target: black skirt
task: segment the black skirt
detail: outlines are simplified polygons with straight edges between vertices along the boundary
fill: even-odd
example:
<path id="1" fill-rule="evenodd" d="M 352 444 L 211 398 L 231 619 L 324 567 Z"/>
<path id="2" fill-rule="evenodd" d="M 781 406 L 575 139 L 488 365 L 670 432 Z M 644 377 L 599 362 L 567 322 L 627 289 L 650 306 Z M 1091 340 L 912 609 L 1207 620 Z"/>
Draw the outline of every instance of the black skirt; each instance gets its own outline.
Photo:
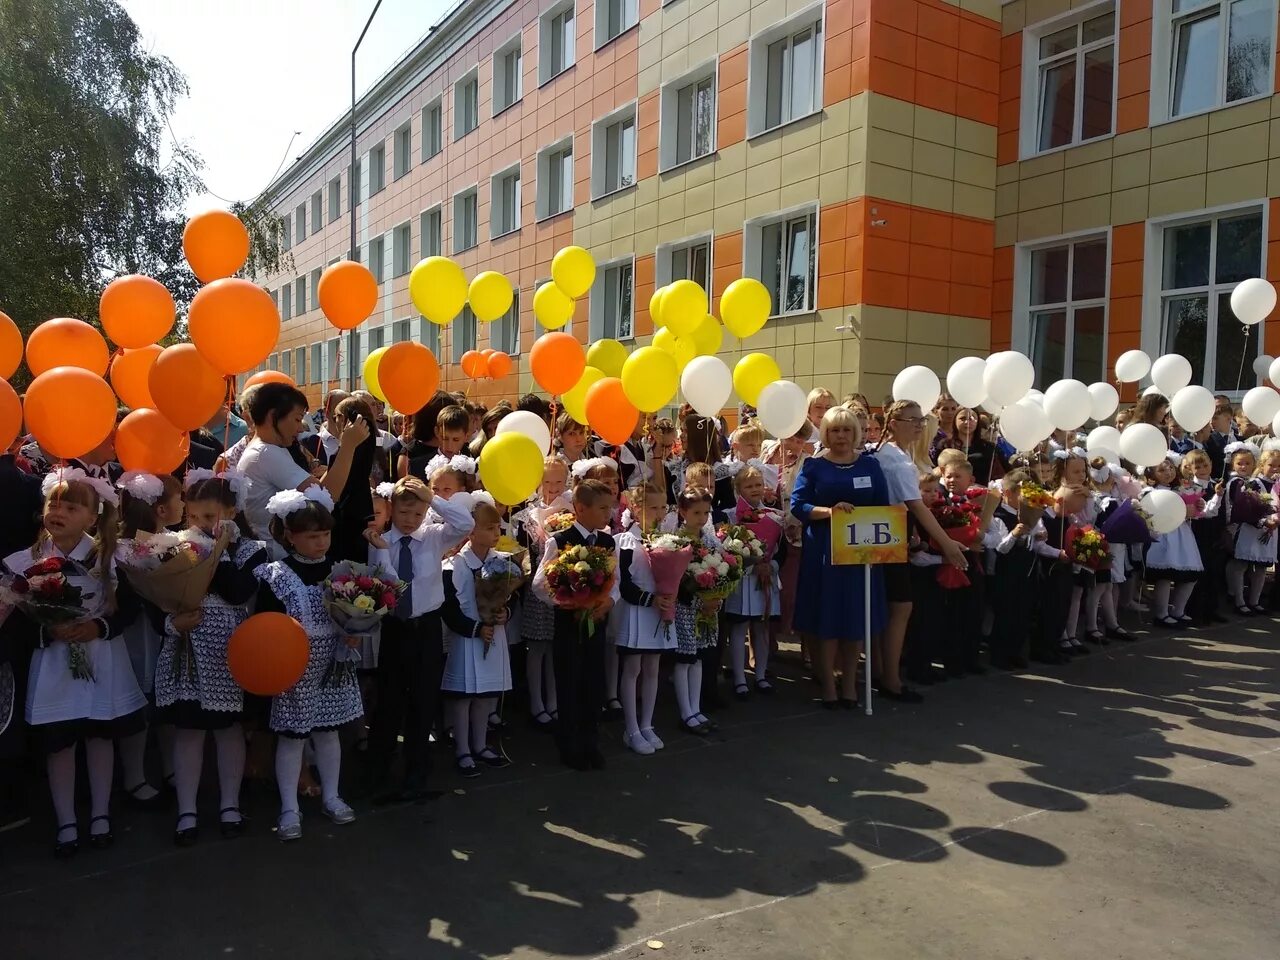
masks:
<path id="1" fill-rule="evenodd" d="M 169 724 L 179 729 L 211 731 L 226 729 L 243 719 L 240 711 L 214 711 L 201 708 L 198 701 L 190 700 L 178 700 L 169 706 L 157 709 L 154 722 L 161 724 Z"/>
<path id="2" fill-rule="evenodd" d="M 108 720 L 80 719 L 59 721 L 31 726 L 32 733 L 40 747 L 46 754 L 56 753 L 73 746 L 78 742 L 90 739 L 101 739 L 114 740 L 130 736 L 146 729 L 146 707 L 131 713 Z"/>
<path id="3" fill-rule="evenodd" d="M 1194 582 L 1202 576 L 1202 571 L 1149 567 L 1145 570 L 1145 580 L 1149 583 L 1155 583 L 1161 581 L 1169 581 L 1176 584 Z"/>

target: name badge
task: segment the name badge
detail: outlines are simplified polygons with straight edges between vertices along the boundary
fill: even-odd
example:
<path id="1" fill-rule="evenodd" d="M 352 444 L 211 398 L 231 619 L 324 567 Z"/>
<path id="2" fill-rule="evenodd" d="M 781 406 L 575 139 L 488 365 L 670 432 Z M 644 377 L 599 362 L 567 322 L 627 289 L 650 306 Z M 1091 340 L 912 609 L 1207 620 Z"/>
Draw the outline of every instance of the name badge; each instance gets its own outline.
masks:
<path id="1" fill-rule="evenodd" d="M 853 485 L 855 489 L 864 489 L 872 487 L 872 481 L 870 477 L 863 476 L 853 477 Z"/>

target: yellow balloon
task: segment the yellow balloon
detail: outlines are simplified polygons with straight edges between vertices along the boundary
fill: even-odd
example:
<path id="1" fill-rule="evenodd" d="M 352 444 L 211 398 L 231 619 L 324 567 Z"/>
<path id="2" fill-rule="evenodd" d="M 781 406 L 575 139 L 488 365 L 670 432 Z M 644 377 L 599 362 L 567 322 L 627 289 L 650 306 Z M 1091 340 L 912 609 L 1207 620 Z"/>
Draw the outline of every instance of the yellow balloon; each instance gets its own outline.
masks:
<path id="1" fill-rule="evenodd" d="M 479 460 L 478 469 L 484 487 L 498 503 L 509 506 L 521 503 L 535 492 L 542 480 L 544 456 L 534 440 L 524 434 L 512 431 L 498 434 L 484 444 Z"/>
<path id="2" fill-rule="evenodd" d="M 664 321 L 662 318 L 662 300 L 667 287 L 663 286 L 657 288 L 651 296 L 649 307 L 650 314 L 655 330 L 664 326 Z"/>
<path id="3" fill-rule="evenodd" d="M 574 387 L 562 394 L 560 398 L 562 406 L 572 419 L 581 424 L 587 424 L 587 415 L 585 405 L 587 393 L 590 387 L 600 380 L 605 378 L 606 374 L 601 370 L 589 364 L 584 370 L 578 382 Z"/>
<path id="4" fill-rule="evenodd" d="M 384 346 L 375 349 L 369 353 L 364 362 L 362 370 L 364 381 L 369 392 L 383 403 L 387 403 L 387 398 L 383 392 L 378 379 L 378 369 L 380 361 L 389 348 Z"/>
<path id="5" fill-rule="evenodd" d="M 667 404 L 674 396 L 680 380 L 675 357 L 657 347 L 649 346 L 637 349 L 624 363 L 621 375 L 623 390 L 630 402 L 642 412 L 655 412 Z"/>
<path id="6" fill-rule="evenodd" d="M 587 352 L 587 364 L 598 369 L 603 372 L 605 376 L 614 377 L 620 377 L 622 368 L 628 356 L 627 348 L 617 340 L 611 339 L 603 339 L 597 341 L 590 346 Z"/>
<path id="7" fill-rule="evenodd" d="M 411 298 L 417 310 L 430 321 L 438 325 L 448 325 L 460 313 L 467 300 L 468 287 L 465 275 L 458 265 L 446 257 L 435 256 L 419 261 L 410 274 L 409 289 Z"/>
<path id="8" fill-rule="evenodd" d="M 495 271 L 484 271 L 476 276 L 471 282 L 468 289 L 468 301 L 478 321 L 492 322 L 504 315 L 510 309 L 514 296 L 512 285 L 504 275 Z"/>
<path id="9" fill-rule="evenodd" d="M 553 280 L 545 283 L 536 290 L 533 300 L 533 305 L 535 316 L 544 329 L 554 330 L 564 326 L 573 316 L 574 302 Z"/>
<path id="10" fill-rule="evenodd" d="M 708 311 L 707 295 L 700 285 L 691 280 L 683 279 L 674 282 L 668 286 L 662 300 L 661 309 L 665 326 L 678 336 L 689 336 L 695 331 Z"/>
<path id="11" fill-rule="evenodd" d="M 690 337 L 678 337 L 668 328 L 664 328 L 656 332 L 653 339 L 653 345 L 673 356 L 676 360 L 678 373 L 682 373 L 684 368 L 697 354 L 694 342 Z"/>
<path id="12" fill-rule="evenodd" d="M 713 356 L 720 351 L 723 340 L 723 328 L 713 315 L 707 314 L 692 335 L 696 356 Z"/>
<path id="13" fill-rule="evenodd" d="M 569 296 L 575 299 L 587 295 L 594 281 L 596 268 L 590 253 L 580 246 L 569 246 L 556 253 L 552 262 L 552 277 L 555 283 Z"/>
<path id="14" fill-rule="evenodd" d="M 733 371 L 733 382 L 735 391 L 744 402 L 753 406 L 757 404 L 761 391 L 768 385 L 781 379 L 781 371 L 775 360 L 765 353 L 753 353 L 745 356 L 738 362 Z"/>
<path id="15" fill-rule="evenodd" d="M 772 310 L 772 301 L 768 289 L 758 280 L 751 278 L 739 278 L 728 285 L 720 299 L 720 313 L 726 328 L 740 339 L 751 336 L 762 328 Z"/>

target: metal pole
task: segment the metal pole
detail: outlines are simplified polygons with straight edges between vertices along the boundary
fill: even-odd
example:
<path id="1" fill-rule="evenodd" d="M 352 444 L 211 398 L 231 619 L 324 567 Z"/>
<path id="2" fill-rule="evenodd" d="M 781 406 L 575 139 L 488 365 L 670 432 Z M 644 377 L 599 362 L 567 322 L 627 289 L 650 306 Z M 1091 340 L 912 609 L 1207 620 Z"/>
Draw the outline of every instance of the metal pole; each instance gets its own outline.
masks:
<path id="1" fill-rule="evenodd" d="M 356 261 L 358 254 L 357 227 L 356 218 L 359 196 L 359 188 L 357 176 L 357 129 L 356 112 L 357 98 L 356 75 L 356 58 L 358 50 L 366 35 L 383 0 L 377 0 L 362 31 L 352 51 L 351 68 L 351 158 L 349 179 L 350 195 L 349 210 L 351 222 L 349 260 Z M 348 336 L 348 389 L 353 390 L 357 387 L 357 374 L 354 363 L 358 333 L 353 329 Z"/>

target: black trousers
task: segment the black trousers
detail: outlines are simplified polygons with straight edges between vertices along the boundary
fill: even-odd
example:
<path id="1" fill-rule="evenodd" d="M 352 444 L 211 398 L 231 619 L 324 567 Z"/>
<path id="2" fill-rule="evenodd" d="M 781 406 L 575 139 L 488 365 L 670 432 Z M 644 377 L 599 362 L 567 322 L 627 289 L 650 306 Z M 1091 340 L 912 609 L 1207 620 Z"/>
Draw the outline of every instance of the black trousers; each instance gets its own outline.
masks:
<path id="1" fill-rule="evenodd" d="M 430 770 L 430 732 L 439 709 L 441 681 L 444 663 L 441 619 L 437 610 L 405 622 L 389 616 L 383 619 L 379 661 L 376 676 L 377 701 L 369 738 L 369 748 L 375 777 L 384 782 L 390 779 L 390 768 L 397 737 L 404 730 L 404 785 L 412 790 L 424 787 Z"/>
<path id="2" fill-rule="evenodd" d="M 1041 598 L 1039 606 L 1039 627 L 1033 635 L 1031 652 L 1033 657 L 1044 657 L 1052 654 L 1060 649 L 1060 640 L 1070 607 L 1071 594 L 1074 585 L 1071 564 L 1043 559 L 1039 563 L 1041 570 Z"/>
<path id="3" fill-rule="evenodd" d="M 1040 601 L 1041 582 L 1037 574 L 1035 556 L 1028 547 L 1015 546 L 1006 554 L 999 555 L 995 562 L 994 588 L 992 592 L 994 617 L 991 644 L 992 657 L 998 663 L 1005 663 L 1011 657 L 1027 658 L 1036 608 Z"/>
<path id="4" fill-rule="evenodd" d="M 596 622 L 593 635 L 589 636 L 585 624 L 580 623 L 576 613 L 557 610 L 555 614 L 552 656 L 558 703 L 557 739 L 562 758 L 575 761 L 586 759 L 587 755 L 598 750 L 598 721 L 604 703 L 606 622 Z"/>

